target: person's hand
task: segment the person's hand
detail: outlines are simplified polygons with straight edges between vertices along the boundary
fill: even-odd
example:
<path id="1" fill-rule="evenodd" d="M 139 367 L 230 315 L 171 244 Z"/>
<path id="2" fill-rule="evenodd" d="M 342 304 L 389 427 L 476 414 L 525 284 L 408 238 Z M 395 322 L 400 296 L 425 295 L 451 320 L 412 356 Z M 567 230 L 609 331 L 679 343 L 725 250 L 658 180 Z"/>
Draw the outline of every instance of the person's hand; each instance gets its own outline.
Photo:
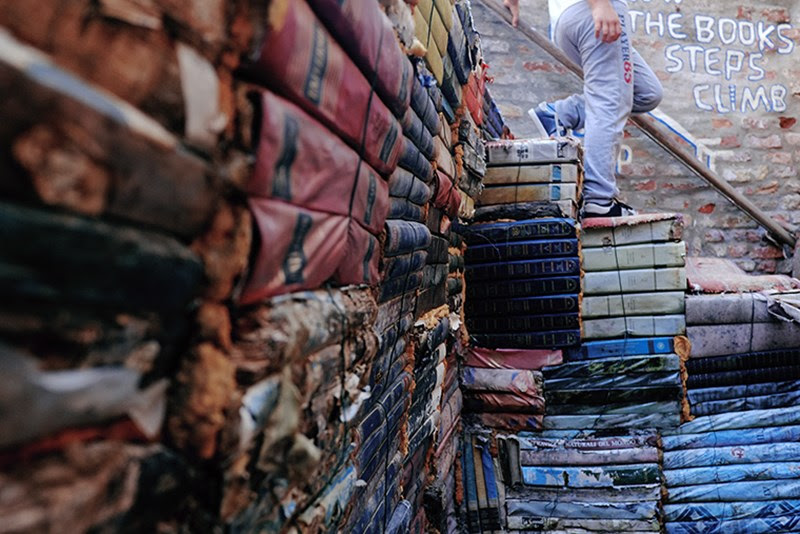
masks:
<path id="1" fill-rule="evenodd" d="M 605 43 L 610 43 L 616 41 L 622 33 L 622 29 L 619 16 L 611 4 L 609 0 L 590 0 L 592 14 L 595 26 L 595 37 L 602 40 Z"/>
<path id="2" fill-rule="evenodd" d="M 519 18 L 519 0 L 504 0 L 504 6 L 511 12 L 512 18 L 512 26 L 516 28 L 518 26 Z"/>

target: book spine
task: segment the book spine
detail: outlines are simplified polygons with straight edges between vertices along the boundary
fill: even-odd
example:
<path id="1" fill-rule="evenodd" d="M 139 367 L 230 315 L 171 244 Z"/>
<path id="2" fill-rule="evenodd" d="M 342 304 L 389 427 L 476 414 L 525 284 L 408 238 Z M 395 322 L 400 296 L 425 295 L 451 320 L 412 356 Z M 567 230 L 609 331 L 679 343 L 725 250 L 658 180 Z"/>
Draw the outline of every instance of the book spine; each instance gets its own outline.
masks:
<path id="1" fill-rule="evenodd" d="M 684 313 L 685 292 L 659 292 L 655 293 L 641 293 L 583 297 L 581 312 L 583 318 L 594 318 L 637 315 L 672 315 Z"/>
<path id="2" fill-rule="evenodd" d="M 463 230 L 464 237 L 468 245 L 481 245 L 489 243 L 503 243 L 511 241 L 520 241 L 547 238 L 555 239 L 560 238 L 576 238 L 576 222 L 570 219 L 550 218 L 545 219 L 521 221 L 505 223 L 490 223 L 471 225 Z"/>
<path id="3" fill-rule="evenodd" d="M 468 265 L 466 271 L 468 281 L 478 281 L 495 279 L 543 277 L 568 276 L 580 274 L 580 260 L 572 258 L 563 258 L 559 259 L 552 259 L 508 262 L 492 264 Z"/>
<path id="4" fill-rule="evenodd" d="M 558 295 L 556 296 L 519 298 L 514 299 L 482 300 L 468 300 L 465 305 L 468 313 L 474 315 L 473 320 L 480 316 L 492 316 L 512 314 L 521 315 L 550 314 L 577 313 L 579 308 L 579 295 Z"/>
<path id="5" fill-rule="evenodd" d="M 561 294 L 576 294 L 580 292 L 581 286 L 581 277 L 564 277 L 544 278 L 525 280 L 503 281 L 486 281 L 479 284 L 467 284 L 467 296 L 471 299 L 525 297 L 535 295 L 543 296 Z"/>
<path id="6" fill-rule="evenodd" d="M 584 247 L 582 251 L 585 272 L 610 271 L 624 269 L 633 269 L 671 267 L 681 267 L 685 266 L 686 246 L 682 241 L 678 243 L 669 243 L 619 246 L 615 247 L 594 248 Z"/>
<path id="7" fill-rule="evenodd" d="M 578 256 L 578 240 L 555 240 L 523 241 L 472 246 L 467 248 L 465 258 L 467 262 L 478 263 L 541 258 L 547 258 L 561 256 Z"/>
<path id="8" fill-rule="evenodd" d="M 577 201 L 578 195 L 578 189 L 576 184 L 522 184 L 520 185 L 505 185 L 487 186 L 478 199 L 479 205 L 483 206 L 522 202 L 560 201 L 565 200 Z"/>
<path id="9" fill-rule="evenodd" d="M 510 348 L 537 348 L 541 349 L 564 348 L 574 346 L 580 343 L 580 332 L 576 330 L 574 331 L 564 331 L 537 333 L 517 334 L 477 334 L 473 336 L 476 341 L 479 345 L 491 348 L 505 347 Z"/>

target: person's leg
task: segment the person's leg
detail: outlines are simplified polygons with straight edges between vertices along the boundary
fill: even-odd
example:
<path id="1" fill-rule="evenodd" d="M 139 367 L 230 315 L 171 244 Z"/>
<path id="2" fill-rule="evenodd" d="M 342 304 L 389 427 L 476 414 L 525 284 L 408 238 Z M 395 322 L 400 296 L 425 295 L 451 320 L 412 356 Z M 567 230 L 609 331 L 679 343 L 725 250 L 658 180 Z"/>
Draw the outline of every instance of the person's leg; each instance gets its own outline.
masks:
<path id="1" fill-rule="evenodd" d="M 651 111 L 659 105 L 663 96 L 663 88 L 657 77 L 650 67 L 636 50 L 632 49 L 634 70 L 633 85 L 633 102 L 632 109 L 633 113 L 642 113 Z M 567 129 L 578 130 L 585 127 L 586 111 L 584 95 L 580 94 L 574 94 L 564 99 L 552 102 L 543 102 L 535 109 L 541 118 L 541 112 L 548 113 L 553 117 L 557 116 L 559 124 Z M 553 131 L 549 131 L 550 136 L 554 134 L 555 126 Z"/>
<path id="2" fill-rule="evenodd" d="M 634 77 L 634 87 L 633 104 L 632 109 L 633 113 L 643 113 L 651 111 L 659 105 L 663 96 L 663 88 L 659 80 L 650 67 L 635 49 L 633 49 Z"/>
<path id="3" fill-rule="evenodd" d="M 569 57 L 581 65 L 584 71 L 585 136 L 584 141 L 584 202 L 606 203 L 618 194 L 615 176 L 616 161 L 625 124 L 633 106 L 633 55 L 628 33 L 629 23 L 627 8 L 623 3 L 615 1 L 613 5 L 620 15 L 622 26 L 622 36 L 614 43 L 604 43 L 595 36 L 594 23 L 588 3 L 582 2 L 573 6 L 563 13 L 554 32 L 554 41 Z"/>

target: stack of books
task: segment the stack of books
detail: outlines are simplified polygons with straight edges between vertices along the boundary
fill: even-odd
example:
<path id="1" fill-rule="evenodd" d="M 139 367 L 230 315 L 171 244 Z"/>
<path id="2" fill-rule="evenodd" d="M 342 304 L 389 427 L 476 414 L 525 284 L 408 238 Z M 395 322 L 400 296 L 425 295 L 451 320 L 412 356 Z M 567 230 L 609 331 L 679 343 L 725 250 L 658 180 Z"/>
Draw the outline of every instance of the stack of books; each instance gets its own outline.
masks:
<path id="1" fill-rule="evenodd" d="M 528 207 L 550 206 L 556 208 L 563 216 L 575 218 L 577 214 L 577 203 L 582 183 L 581 148 L 575 141 L 568 139 L 527 139 L 521 140 L 489 142 L 486 146 L 486 159 L 487 167 L 484 179 L 485 189 L 479 200 L 479 205 L 484 207 L 511 204 Z"/>
<path id="2" fill-rule="evenodd" d="M 584 277 L 584 297 L 582 305 L 583 339 L 590 340 L 656 336 L 676 336 L 686 334 L 684 299 L 686 287 L 685 261 L 686 247 L 682 240 L 683 222 L 679 214 L 656 214 L 615 218 L 594 218 L 584 222 L 581 236 Z"/>

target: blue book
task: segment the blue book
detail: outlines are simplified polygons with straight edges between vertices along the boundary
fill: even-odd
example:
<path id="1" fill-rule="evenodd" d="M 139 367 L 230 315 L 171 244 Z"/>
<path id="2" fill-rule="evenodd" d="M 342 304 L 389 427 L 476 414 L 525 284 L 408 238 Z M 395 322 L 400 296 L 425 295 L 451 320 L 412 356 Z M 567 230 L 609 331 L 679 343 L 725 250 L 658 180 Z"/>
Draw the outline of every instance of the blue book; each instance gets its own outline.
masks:
<path id="1" fill-rule="evenodd" d="M 586 342 L 579 348 L 569 351 L 567 355 L 569 361 L 596 359 L 611 357 L 668 354 L 674 352 L 674 343 L 672 337 L 657 337 L 653 338 L 637 338 L 606 340 Z"/>
<path id="2" fill-rule="evenodd" d="M 396 278 L 415 271 L 420 271 L 426 263 L 427 257 L 427 251 L 420 250 L 413 253 L 406 254 L 385 259 L 383 266 L 383 274 L 384 280 Z"/>
<path id="3" fill-rule="evenodd" d="M 463 454 L 461 458 L 462 464 L 462 470 L 464 474 L 464 483 L 466 496 L 467 518 L 469 532 L 479 534 L 481 531 L 476 479 L 475 474 L 473 451 L 471 436 L 466 434 L 462 442 L 463 450 Z"/>
<path id="4" fill-rule="evenodd" d="M 776 501 L 722 502 L 677 504 L 668 504 L 664 506 L 665 517 L 666 523 L 683 522 L 710 521 L 714 519 L 733 521 L 794 515 L 800 517 L 800 500 L 780 500 Z"/>
<path id="5" fill-rule="evenodd" d="M 530 260 L 476 265 L 467 265 L 466 270 L 466 276 L 469 287 L 469 282 L 492 280 L 521 279 L 536 277 L 546 277 L 579 275 L 581 266 L 578 258 L 565 258 Z"/>
<path id="6" fill-rule="evenodd" d="M 553 240 L 523 241 L 514 241 L 506 243 L 495 243 L 469 246 L 465 253 L 465 260 L 472 264 L 516 260 L 570 256 L 577 257 L 579 249 L 578 239 Z"/>
<path id="7" fill-rule="evenodd" d="M 403 136 L 403 147 L 398 164 L 400 167 L 412 173 L 426 183 L 428 183 L 433 179 L 434 173 L 433 168 L 430 163 L 409 138 Z"/>
<path id="8" fill-rule="evenodd" d="M 511 241 L 519 241 L 539 239 L 577 238 L 576 223 L 573 219 L 561 218 L 543 218 L 509 222 L 498 222 L 478 224 L 467 226 L 459 226 L 454 229 L 464 235 L 467 245 L 479 245 L 495 243 L 505 243 Z"/>
<path id="9" fill-rule="evenodd" d="M 491 281 L 485 281 L 479 284 L 467 284 L 467 299 L 505 298 L 552 295 L 561 294 L 576 294 L 580 292 L 581 280 L 579 276 L 542 278 L 507 281 L 503 280 Z"/>
<path id="10" fill-rule="evenodd" d="M 481 513 L 482 519 L 484 519 L 484 524 L 488 524 L 490 530 L 501 531 L 503 527 L 501 523 L 499 506 L 500 507 L 499 495 L 494 470 L 494 462 L 489 450 L 489 443 L 480 443 L 481 457 L 481 462 L 483 467 L 485 486 L 489 508 Z"/>
<path id="11" fill-rule="evenodd" d="M 431 233 L 425 225 L 413 222 L 396 220 L 387 220 L 385 225 L 386 229 L 386 240 L 384 244 L 384 256 L 389 257 L 411 253 L 418 250 L 427 249 L 431 242 Z"/>
<path id="12" fill-rule="evenodd" d="M 495 317 L 502 316 L 507 320 L 509 315 L 522 315 L 575 313 L 579 312 L 580 300 L 579 294 L 573 295 L 539 296 L 508 299 L 488 299 L 478 300 L 468 299 L 465 305 L 467 315 L 473 319 L 484 316 Z"/>
<path id="13" fill-rule="evenodd" d="M 723 519 L 717 520 L 705 519 L 687 523 L 665 523 L 666 534 L 695 534 L 699 533 L 708 534 L 771 534 L 779 532 L 797 532 L 800 527 L 800 516 L 792 514 L 778 517 L 757 518 L 741 520 L 731 520 Z"/>
<path id="14" fill-rule="evenodd" d="M 559 331 L 535 333 L 482 334 L 477 334 L 472 336 L 477 346 L 489 348 L 512 348 L 535 349 L 556 349 L 574 346 L 580 343 L 580 330 L 567 330 L 565 331 Z"/>
<path id="15" fill-rule="evenodd" d="M 570 314 L 559 314 L 537 315 L 502 317 L 483 317 L 467 318 L 466 323 L 469 332 L 474 333 L 549 331 L 557 330 L 580 329 L 580 316 L 576 313 Z"/>

